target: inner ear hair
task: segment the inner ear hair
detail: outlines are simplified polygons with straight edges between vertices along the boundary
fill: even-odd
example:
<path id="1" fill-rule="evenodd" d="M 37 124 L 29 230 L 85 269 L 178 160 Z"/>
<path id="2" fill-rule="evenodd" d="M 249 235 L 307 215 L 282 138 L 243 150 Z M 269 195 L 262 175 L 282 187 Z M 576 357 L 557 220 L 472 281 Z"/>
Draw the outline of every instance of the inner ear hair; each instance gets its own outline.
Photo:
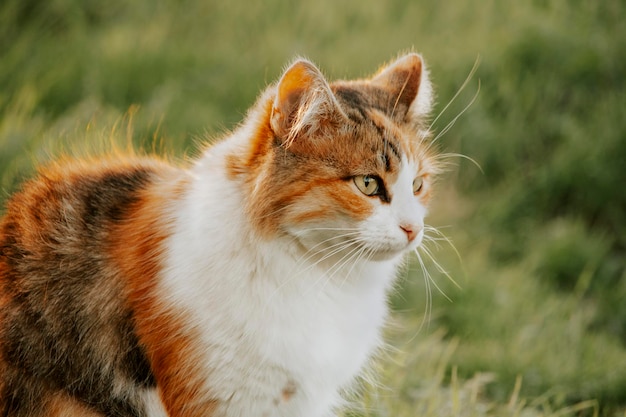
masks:
<path id="1" fill-rule="evenodd" d="M 276 94 L 272 108 L 270 124 L 275 135 L 283 140 L 283 143 L 289 144 L 294 141 L 297 136 L 304 133 L 314 133 L 337 117 L 342 112 L 325 78 L 316 66 L 308 60 L 299 59 L 290 66 L 283 74 L 276 88 Z"/>

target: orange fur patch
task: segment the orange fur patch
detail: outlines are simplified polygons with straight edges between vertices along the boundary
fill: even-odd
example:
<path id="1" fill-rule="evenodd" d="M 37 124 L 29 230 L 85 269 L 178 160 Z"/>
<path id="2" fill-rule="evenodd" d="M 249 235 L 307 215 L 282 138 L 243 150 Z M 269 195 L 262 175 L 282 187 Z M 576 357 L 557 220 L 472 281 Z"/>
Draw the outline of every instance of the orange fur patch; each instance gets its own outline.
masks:
<path id="1" fill-rule="evenodd" d="M 111 255 L 127 278 L 128 294 L 135 315 L 136 331 L 149 359 L 158 386 L 161 399 L 170 417 L 207 417 L 213 414 L 218 402 L 204 397 L 204 387 L 205 375 L 200 374 L 196 365 L 200 359 L 195 350 L 196 335 L 187 330 L 183 316 L 172 307 L 165 304 L 158 285 L 164 243 L 171 232 L 171 226 L 166 213 L 173 200 L 181 199 L 186 190 L 186 181 L 180 179 L 175 173 L 171 179 L 166 179 L 158 186 L 144 193 L 140 201 L 135 204 L 127 222 L 118 227 L 113 233 L 110 248 Z"/>
<path id="2" fill-rule="evenodd" d="M 263 158 L 268 154 L 272 144 L 273 133 L 271 129 L 269 120 L 271 116 L 272 108 L 272 99 L 265 93 L 259 100 L 256 106 L 260 107 L 260 114 L 256 115 L 252 115 L 254 126 L 254 132 L 252 136 L 249 140 L 248 152 L 243 154 L 231 154 L 226 157 L 226 171 L 229 179 L 234 179 L 243 174 L 249 174 L 255 171 L 262 163 Z"/>

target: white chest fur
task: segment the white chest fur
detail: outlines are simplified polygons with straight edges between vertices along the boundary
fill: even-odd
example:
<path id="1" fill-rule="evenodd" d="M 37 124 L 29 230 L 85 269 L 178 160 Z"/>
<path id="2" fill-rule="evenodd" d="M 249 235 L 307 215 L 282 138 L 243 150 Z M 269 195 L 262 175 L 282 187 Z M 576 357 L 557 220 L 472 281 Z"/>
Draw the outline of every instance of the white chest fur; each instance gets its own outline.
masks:
<path id="1" fill-rule="evenodd" d="M 204 168 L 211 171 L 212 183 L 197 181 L 177 216 L 176 231 L 169 243 L 163 287 L 171 302 L 189 312 L 189 325 L 200 330 L 204 367 L 207 374 L 207 388 L 220 403 L 219 416 L 301 416 L 319 417 L 330 415 L 334 406 L 341 402 L 340 391 L 348 386 L 380 343 L 380 330 L 386 317 L 386 292 L 395 272 L 395 261 L 366 262 L 341 268 L 330 276 L 327 269 L 304 260 L 286 241 L 270 242 L 258 240 L 246 225 L 237 191 L 221 176 L 219 167 Z"/>

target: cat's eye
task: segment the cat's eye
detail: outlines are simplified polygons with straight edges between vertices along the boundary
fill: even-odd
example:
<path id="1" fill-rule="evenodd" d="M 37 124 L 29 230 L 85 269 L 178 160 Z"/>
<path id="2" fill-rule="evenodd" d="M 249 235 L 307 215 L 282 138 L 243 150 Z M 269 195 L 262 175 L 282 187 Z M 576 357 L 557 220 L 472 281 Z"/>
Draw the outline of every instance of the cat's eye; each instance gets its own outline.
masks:
<path id="1" fill-rule="evenodd" d="M 376 195 L 379 191 L 379 181 L 376 177 L 369 175 L 354 176 L 354 182 L 357 188 L 364 194 L 368 196 Z"/>
<path id="2" fill-rule="evenodd" d="M 420 175 L 420 177 L 416 177 L 413 181 L 413 192 L 414 194 L 418 194 L 421 190 L 423 186 L 423 179 Z"/>

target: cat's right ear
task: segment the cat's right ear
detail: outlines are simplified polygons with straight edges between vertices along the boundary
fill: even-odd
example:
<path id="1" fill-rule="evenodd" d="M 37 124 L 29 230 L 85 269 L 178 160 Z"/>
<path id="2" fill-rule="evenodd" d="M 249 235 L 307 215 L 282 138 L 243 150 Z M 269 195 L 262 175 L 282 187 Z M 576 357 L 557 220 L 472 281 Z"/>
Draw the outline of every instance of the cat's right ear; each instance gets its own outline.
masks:
<path id="1" fill-rule="evenodd" d="M 277 86 L 276 96 L 273 104 L 270 123 L 275 135 L 283 140 L 284 144 L 291 144 L 300 134 L 312 134 L 317 132 L 335 121 L 343 114 L 325 78 L 314 64 L 304 59 L 299 59 L 290 66 L 283 74 Z"/>
<path id="2" fill-rule="evenodd" d="M 394 105 L 390 112 L 392 116 L 399 116 L 401 120 L 406 118 L 419 123 L 428 116 L 431 110 L 433 97 L 432 89 L 424 63 L 420 55 L 415 53 L 410 53 L 397 59 L 396 61 L 385 67 L 376 75 L 372 78 L 371 83 L 391 93 Z"/>

